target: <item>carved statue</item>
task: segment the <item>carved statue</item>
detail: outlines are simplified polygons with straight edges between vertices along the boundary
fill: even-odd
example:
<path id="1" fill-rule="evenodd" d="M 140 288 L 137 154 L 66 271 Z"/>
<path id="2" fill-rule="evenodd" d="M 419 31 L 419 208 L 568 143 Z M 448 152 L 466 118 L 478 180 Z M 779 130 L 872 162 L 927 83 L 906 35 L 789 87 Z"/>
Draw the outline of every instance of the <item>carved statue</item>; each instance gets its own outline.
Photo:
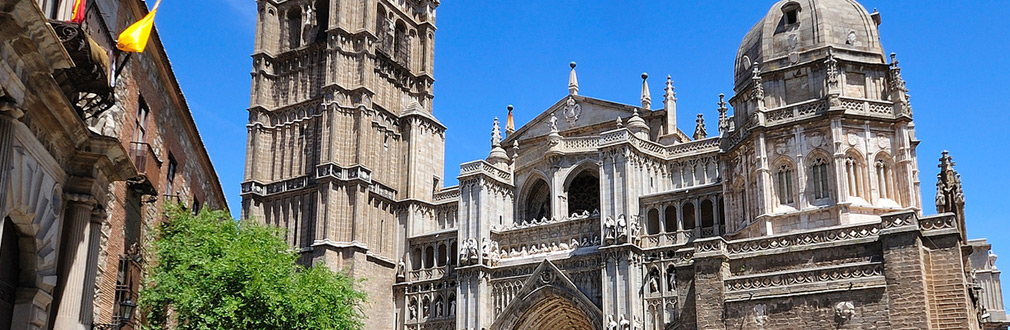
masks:
<path id="1" fill-rule="evenodd" d="M 399 261 L 397 268 L 396 274 L 396 278 L 399 280 L 403 280 L 405 277 L 405 270 L 406 268 L 405 263 L 403 258 L 402 257 Z"/>
<path id="2" fill-rule="evenodd" d="M 409 307 L 409 319 L 411 320 L 415 320 L 417 317 L 417 307 L 415 302 L 412 302 Z"/>
<path id="3" fill-rule="evenodd" d="M 549 127 L 550 127 L 552 133 L 554 132 L 558 132 L 558 125 L 557 127 L 558 118 L 552 113 L 549 123 Z"/>
<path id="4" fill-rule="evenodd" d="M 630 321 L 626 318 L 624 314 L 620 314 L 618 322 L 621 330 L 626 330 L 630 329 Z"/>
<path id="5" fill-rule="evenodd" d="M 612 218 L 608 216 L 604 222 L 605 231 L 606 239 L 609 242 L 615 239 L 615 234 L 616 224 L 613 218 Z"/>
<path id="6" fill-rule="evenodd" d="M 456 307 L 456 301 L 455 299 L 451 299 L 449 305 L 449 309 L 448 314 L 451 315 L 455 315 Z"/>
<path id="7" fill-rule="evenodd" d="M 444 314 L 443 312 L 444 302 L 443 304 L 442 300 L 437 300 L 435 303 L 435 315 L 436 317 L 441 316 Z"/>
<path id="8" fill-rule="evenodd" d="M 614 321 L 613 316 L 614 315 L 608 315 L 607 328 L 607 330 L 617 330 L 618 328 L 618 324 Z"/>
<path id="9" fill-rule="evenodd" d="M 469 261 L 468 259 L 469 264 L 476 264 L 478 261 L 478 250 L 477 243 L 475 239 L 471 238 L 470 240 L 469 238 L 469 249 L 468 253 Z"/>
<path id="10" fill-rule="evenodd" d="M 618 243 L 626 242 L 627 237 L 627 230 L 626 232 L 627 225 L 627 221 L 624 215 L 620 215 L 617 220 L 616 229 L 616 235 Z"/>
<path id="11" fill-rule="evenodd" d="M 575 238 L 574 237 L 571 241 L 570 245 L 569 243 L 569 248 L 573 249 L 577 249 L 581 246 L 579 246 L 579 241 Z"/>
<path id="12" fill-rule="evenodd" d="M 650 274 L 648 282 L 650 291 L 649 293 L 654 293 L 659 292 L 658 281 L 657 274 Z"/>

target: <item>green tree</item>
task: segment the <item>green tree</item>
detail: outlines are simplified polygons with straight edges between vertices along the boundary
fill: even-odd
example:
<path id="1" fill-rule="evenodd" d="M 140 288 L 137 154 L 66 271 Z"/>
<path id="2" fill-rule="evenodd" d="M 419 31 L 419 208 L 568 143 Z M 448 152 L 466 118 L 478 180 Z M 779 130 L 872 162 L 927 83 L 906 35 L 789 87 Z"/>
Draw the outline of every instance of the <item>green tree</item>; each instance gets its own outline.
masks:
<path id="1" fill-rule="evenodd" d="M 281 238 L 279 229 L 248 222 L 236 222 L 224 211 L 206 211 L 194 216 L 177 207 L 167 210 L 168 220 L 159 227 L 152 249 L 154 266 L 140 295 L 139 308 L 147 315 L 145 329 L 166 329 L 170 327 L 178 329 L 360 329 L 362 325 L 361 305 L 366 296 L 354 288 L 354 281 L 323 266 L 306 268 L 296 264 L 298 254 Z"/>

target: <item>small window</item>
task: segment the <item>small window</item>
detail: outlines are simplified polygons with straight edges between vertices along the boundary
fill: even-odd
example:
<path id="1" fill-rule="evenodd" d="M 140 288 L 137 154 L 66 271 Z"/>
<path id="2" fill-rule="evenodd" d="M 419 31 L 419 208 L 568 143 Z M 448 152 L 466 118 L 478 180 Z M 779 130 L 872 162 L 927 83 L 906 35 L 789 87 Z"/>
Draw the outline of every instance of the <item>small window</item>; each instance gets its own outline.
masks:
<path id="1" fill-rule="evenodd" d="M 777 176 L 777 186 L 778 197 L 780 204 L 785 205 L 791 204 L 794 202 L 792 185 L 793 181 L 793 169 L 787 165 L 782 165 L 779 169 Z"/>
<path id="2" fill-rule="evenodd" d="M 855 158 L 851 156 L 846 158 L 846 173 L 849 196 L 858 197 L 862 197 L 860 165 L 859 161 Z"/>
<path id="3" fill-rule="evenodd" d="M 790 2 L 782 7 L 783 15 L 783 20 L 786 25 L 792 25 L 798 23 L 798 14 L 801 8 L 799 4 L 795 2 Z"/>
<path id="4" fill-rule="evenodd" d="M 168 154 L 169 161 L 167 170 L 165 190 L 164 194 L 168 196 L 174 196 L 173 186 L 176 173 L 177 169 L 177 162 L 174 157 L 171 153 Z"/>
<path id="5" fill-rule="evenodd" d="M 822 199 L 830 197 L 829 191 L 828 170 L 827 162 L 823 158 L 818 158 L 814 160 L 812 168 L 812 174 L 814 193 L 814 199 Z"/>
<path id="6" fill-rule="evenodd" d="M 878 197 L 882 199 L 892 199 L 892 193 L 893 187 L 891 181 L 891 169 L 888 163 L 883 160 L 877 160 L 875 165 L 878 182 Z"/>

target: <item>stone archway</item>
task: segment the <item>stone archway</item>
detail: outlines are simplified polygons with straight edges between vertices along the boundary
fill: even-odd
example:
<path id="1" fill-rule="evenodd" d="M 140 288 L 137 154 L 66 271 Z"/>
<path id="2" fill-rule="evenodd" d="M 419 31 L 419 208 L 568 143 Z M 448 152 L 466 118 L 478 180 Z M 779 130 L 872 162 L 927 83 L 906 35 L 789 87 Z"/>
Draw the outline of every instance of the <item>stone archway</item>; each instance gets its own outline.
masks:
<path id="1" fill-rule="evenodd" d="M 602 311 L 586 297 L 570 280 L 567 276 L 548 260 L 544 260 L 525 282 L 523 287 L 490 327 L 491 330 L 512 330 L 516 329 L 531 330 L 565 330 L 602 329 Z"/>
<path id="2" fill-rule="evenodd" d="M 60 235 L 60 219 L 63 209 L 63 198 L 62 187 L 54 177 L 63 173 L 52 174 L 51 167 L 47 167 L 25 148 L 16 144 L 10 151 L 10 164 L 17 164 L 7 171 L 6 185 L 3 189 L 2 198 L 4 226 L 12 226 L 18 237 L 19 267 L 18 286 L 15 290 L 14 316 L 10 324 L 12 329 L 46 329 L 50 314 L 56 312 L 51 309 L 54 298 L 54 288 L 57 284 L 57 265 Z"/>
<path id="3" fill-rule="evenodd" d="M 592 329 L 596 328 L 586 313 L 574 302 L 557 293 L 557 289 L 553 287 L 545 287 L 539 290 L 544 291 L 537 300 L 533 301 L 523 314 L 517 318 L 513 329 L 546 330 L 573 330 Z"/>

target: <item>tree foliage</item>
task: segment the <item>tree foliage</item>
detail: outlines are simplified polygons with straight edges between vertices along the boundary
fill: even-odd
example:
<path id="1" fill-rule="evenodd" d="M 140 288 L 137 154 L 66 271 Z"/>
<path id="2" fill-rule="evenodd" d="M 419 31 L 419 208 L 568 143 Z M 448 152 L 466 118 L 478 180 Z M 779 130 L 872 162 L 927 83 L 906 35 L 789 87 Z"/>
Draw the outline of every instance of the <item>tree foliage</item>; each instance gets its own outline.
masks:
<path id="1" fill-rule="evenodd" d="M 236 222 L 224 211 L 206 211 L 194 216 L 177 207 L 168 210 L 168 220 L 161 225 L 152 247 L 155 260 L 145 288 L 141 291 L 139 307 L 146 315 L 146 328 L 151 329 L 271 329 L 360 329 L 362 325 L 361 305 L 366 297 L 355 289 L 353 280 L 322 266 L 306 268 L 296 264 L 297 254 L 281 237 L 278 229 L 249 222 Z"/>

